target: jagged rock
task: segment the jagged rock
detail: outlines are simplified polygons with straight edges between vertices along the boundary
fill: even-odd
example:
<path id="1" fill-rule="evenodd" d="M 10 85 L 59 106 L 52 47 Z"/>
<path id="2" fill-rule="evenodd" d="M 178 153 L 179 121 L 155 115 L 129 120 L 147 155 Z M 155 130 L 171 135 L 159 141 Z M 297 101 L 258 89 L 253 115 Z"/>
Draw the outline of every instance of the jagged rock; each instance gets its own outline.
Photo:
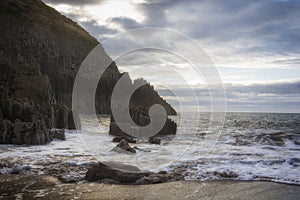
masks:
<path id="1" fill-rule="evenodd" d="M 150 142 L 148 143 L 155 144 L 159 144 L 160 146 L 161 142 L 161 139 L 157 137 L 150 137 L 148 141 Z"/>
<path id="2" fill-rule="evenodd" d="M 1 13 L 0 18 L 0 24 L 2 28 L 0 35 L 1 39 L 0 44 L 0 63 L 8 63 L 13 66 L 19 63 L 25 63 L 33 67 L 43 75 L 48 75 L 56 101 L 60 105 L 64 105 L 71 110 L 71 105 L 73 85 L 77 72 L 81 64 L 91 50 L 100 43 L 76 23 L 46 5 L 42 1 L 36 0 L 15 0 L 12 2 L 5 0 L 0 2 Z M 110 114 L 110 102 L 111 96 L 114 86 L 122 75 L 113 61 L 101 78 L 97 87 L 95 104 L 98 113 L 106 114 Z M 133 98 L 134 103 L 137 102 L 142 105 L 157 103 L 164 105 L 170 114 L 176 114 L 175 110 L 162 99 L 158 95 L 150 85 L 142 88 L 137 92 Z M 103 49 L 99 49 L 103 57 L 111 60 Z M 147 99 L 142 96 L 146 94 Z M 25 94 L 29 92 L 26 89 Z M 13 11 L 18 9 L 18 12 Z M 40 65 L 40 70 L 37 69 Z"/>
<path id="3" fill-rule="evenodd" d="M 130 137 L 120 137 L 116 136 L 118 137 L 114 137 L 112 141 L 113 142 L 119 142 L 124 139 L 125 140 L 129 143 L 136 143 L 136 140 L 134 138 Z"/>
<path id="4" fill-rule="evenodd" d="M 148 113 L 148 111 L 142 108 L 133 108 L 129 110 L 133 121 L 140 126 L 144 126 L 149 124 L 150 123 L 150 119 Z M 158 133 L 151 137 L 161 137 L 169 135 L 175 135 L 177 130 L 177 124 L 173 121 L 170 119 L 168 117 L 164 126 Z M 120 137 L 134 137 L 129 135 L 119 128 L 115 121 L 113 117 L 111 117 L 111 121 L 109 130 L 109 134 Z"/>
<path id="5" fill-rule="evenodd" d="M 75 127 L 73 122 L 78 120 L 71 118 L 69 113 L 72 108 L 72 93 L 75 78 L 81 64 L 91 50 L 99 44 L 96 39 L 92 37 L 82 28 L 76 23 L 49 7 L 39 0 L 2 0 L 0 3 L 0 26 L 2 31 L 0 33 L 0 91 L 0 120 L 8 119 L 12 122 L 18 119 L 24 122 L 33 123 L 37 120 L 44 124 L 48 129 L 55 128 L 68 128 L 72 129 Z M 98 114 L 111 114 L 110 102 L 112 92 L 116 83 L 124 74 L 120 73 L 115 63 L 113 61 L 106 70 L 99 82 L 96 92 L 95 106 Z M 164 106 L 169 114 L 176 114 L 175 110 L 165 101 L 159 96 L 152 86 L 147 84 L 133 94 L 131 100 L 130 107 L 138 107 L 142 106 L 147 109 L 152 105 L 158 103 Z M 111 60 L 104 50 L 101 46 L 99 49 L 104 59 Z M 11 99 L 15 99 L 20 102 L 7 103 Z M 48 139 L 39 139 L 39 143 Z M 134 84 L 129 78 L 130 84 Z M 45 133 L 41 134 L 46 137 Z"/>
<path id="6" fill-rule="evenodd" d="M 153 86 L 148 83 L 147 81 L 142 78 L 141 78 L 134 80 L 133 85 L 137 84 L 139 85 L 140 83 L 144 84 L 144 85 L 138 88 L 134 93 L 131 98 L 130 102 L 131 106 L 130 105 L 131 108 L 142 107 L 146 109 L 147 110 L 149 110 L 150 107 L 155 104 L 159 104 L 163 106 L 165 109 L 168 115 L 176 115 L 176 111 L 163 99 L 161 98 L 157 92 L 158 91 L 155 91 Z"/>
<path id="7" fill-rule="evenodd" d="M 126 140 L 124 139 L 123 138 L 120 142 L 113 150 L 119 152 L 125 152 L 123 151 L 127 152 L 136 153 L 136 150 L 130 146 Z"/>
<path id="8" fill-rule="evenodd" d="M 99 163 L 92 163 L 88 168 L 85 179 L 89 181 L 96 181 L 105 180 L 109 179 L 117 181 L 121 183 L 135 183 L 136 181 L 149 174 L 148 172 L 142 172 L 136 167 L 128 165 L 126 165 L 118 163 L 110 163 L 104 164 L 106 163 L 97 162 Z"/>
<path id="9" fill-rule="evenodd" d="M 50 130 L 50 137 L 53 139 L 65 140 L 65 130 L 63 129 L 52 129 L 54 130 Z"/>

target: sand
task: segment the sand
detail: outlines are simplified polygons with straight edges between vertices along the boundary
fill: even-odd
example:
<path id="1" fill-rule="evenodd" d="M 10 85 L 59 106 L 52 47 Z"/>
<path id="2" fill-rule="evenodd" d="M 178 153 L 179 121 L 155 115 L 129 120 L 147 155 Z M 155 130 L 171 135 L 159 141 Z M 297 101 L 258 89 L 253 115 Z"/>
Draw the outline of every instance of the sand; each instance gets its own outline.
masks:
<path id="1" fill-rule="evenodd" d="M 170 199 L 216 199 L 220 200 L 235 199 L 296 199 L 300 199 L 300 186 L 258 181 L 249 182 L 237 181 L 214 181 L 208 182 L 182 181 L 159 184 L 151 185 L 113 185 L 94 183 L 66 184 L 61 183 L 58 179 L 46 176 L 0 175 L 0 199 L 30 199 L 34 198 L 43 199 L 53 199 L 57 200 L 64 199 L 128 199 L 161 199 L 165 200 Z"/>

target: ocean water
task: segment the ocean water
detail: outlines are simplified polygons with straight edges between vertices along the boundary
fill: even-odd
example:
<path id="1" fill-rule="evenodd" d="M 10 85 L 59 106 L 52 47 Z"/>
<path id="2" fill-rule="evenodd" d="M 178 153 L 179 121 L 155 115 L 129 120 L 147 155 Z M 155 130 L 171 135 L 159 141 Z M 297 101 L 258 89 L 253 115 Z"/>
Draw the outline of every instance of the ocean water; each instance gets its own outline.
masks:
<path id="1" fill-rule="evenodd" d="M 142 170 L 149 170 L 153 171 L 183 169 L 186 180 L 197 180 L 201 181 L 229 179 L 240 180 L 263 180 L 300 185 L 300 114 L 242 113 L 226 113 L 226 118 L 220 113 L 214 113 L 213 117 L 211 113 L 187 113 L 172 117 L 178 124 L 177 135 L 173 138 L 163 138 L 162 145 L 149 144 L 143 139 L 132 145 L 139 148 L 136 154 L 125 154 L 112 151 L 116 144 L 111 142 L 113 137 L 108 134 L 110 120 L 108 116 L 100 116 L 97 120 L 87 116 L 83 116 L 81 131 L 66 131 L 66 141 L 56 140 L 47 145 L 37 146 L 0 145 L 0 161 L 7 160 L 20 166 L 29 165 L 34 169 L 42 169 L 48 163 L 59 162 L 72 163 L 78 165 L 92 161 L 114 161 L 137 166 Z M 0 173 L 9 173 L 10 169 L 1 167 Z"/>

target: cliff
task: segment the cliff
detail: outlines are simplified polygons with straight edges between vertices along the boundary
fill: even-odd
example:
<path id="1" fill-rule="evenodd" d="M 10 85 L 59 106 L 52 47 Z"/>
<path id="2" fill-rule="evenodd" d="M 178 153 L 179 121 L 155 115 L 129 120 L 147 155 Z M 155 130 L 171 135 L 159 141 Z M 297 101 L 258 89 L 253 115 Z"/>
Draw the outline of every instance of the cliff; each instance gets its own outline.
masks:
<path id="1" fill-rule="evenodd" d="M 74 124 L 70 119 L 73 83 L 78 70 L 82 62 L 91 50 L 99 44 L 96 39 L 91 36 L 75 22 L 67 18 L 52 8 L 49 7 L 39 0 L 0 0 L 0 26 L 2 30 L 0 33 L 0 65 L 1 70 L 0 83 L 0 91 L 1 95 L 0 102 L 0 128 L 1 134 L 6 131 L 8 126 L 13 129 L 15 121 L 26 122 L 29 127 L 34 126 L 36 120 L 41 120 L 40 127 L 44 133 L 42 138 L 37 142 L 26 142 L 29 144 L 37 144 L 44 143 L 49 141 L 47 131 L 53 127 L 62 128 L 73 128 Z M 113 61 L 99 82 L 95 101 L 98 114 L 111 114 L 110 104 L 111 94 L 115 84 L 122 75 Z M 141 89 L 142 92 L 137 92 L 132 99 L 133 105 L 148 107 L 155 103 L 160 103 L 165 107 L 169 114 L 176 114 L 175 110 L 158 95 L 151 86 L 147 86 L 148 89 Z M 16 137 L 8 131 L 4 136 L 0 137 L 0 143 L 23 143 L 21 138 L 17 142 L 13 142 L 11 138 Z M 144 95 L 145 90 L 148 95 L 149 99 L 145 100 L 141 95 Z M 22 134 L 21 132 L 27 132 L 25 127 L 18 135 Z M 103 55 L 108 56 L 103 49 Z M 8 101 L 11 104 L 8 110 Z M 16 111 L 17 106 L 20 110 Z"/>

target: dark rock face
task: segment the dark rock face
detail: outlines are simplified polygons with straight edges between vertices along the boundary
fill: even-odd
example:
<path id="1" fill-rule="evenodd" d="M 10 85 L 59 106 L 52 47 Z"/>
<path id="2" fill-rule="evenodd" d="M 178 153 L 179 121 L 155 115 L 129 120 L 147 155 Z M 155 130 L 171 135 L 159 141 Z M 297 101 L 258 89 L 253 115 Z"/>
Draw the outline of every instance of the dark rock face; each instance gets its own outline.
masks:
<path id="1" fill-rule="evenodd" d="M 67 107 L 65 106 L 57 106 L 57 107 L 55 111 L 55 118 L 56 122 L 55 124 L 55 128 L 61 129 L 64 128 L 68 128 L 68 123 L 69 111 Z"/>
<path id="2" fill-rule="evenodd" d="M 146 175 L 150 175 L 148 174 L 150 173 L 142 172 L 137 168 L 133 166 L 125 165 L 117 163 L 109 163 L 109 165 L 104 164 L 99 162 L 100 163 L 95 163 L 90 165 L 88 168 L 85 179 L 89 181 L 100 181 L 104 179 L 105 180 L 112 180 L 116 181 L 120 183 L 134 183 L 138 180 L 142 178 Z"/>
<path id="3" fill-rule="evenodd" d="M 1 135 L 6 140 L 2 140 L 3 143 L 36 144 L 50 142 L 43 137 L 49 138 L 49 129 L 54 127 L 61 128 L 74 128 L 73 118 L 70 114 L 71 108 L 71 97 L 74 78 L 81 63 L 91 49 L 92 49 L 99 43 L 74 22 L 63 16 L 53 9 L 47 6 L 42 2 L 38 0 L 5 0 L 0 2 L 0 26 L 2 27 L 0 45 L 0 116 L 1 120 L 7 119 L 15 126 L 17 120 L 28 123 L 28 127 L 21 130 L 29 133 L 23 134 L 17 141 L 7 138 L 7 136 Z M 44 136 L 37 137 L 34 143 L 33 134 L 29 131 L 32 123 L 34 125 L 36 120 L 40 121 L 48 130 L 41 127 Z M 31 137 L 26 140 L 27 135 Z"/>
<path id="4" fill-rule="evenodd" d="M 148 113 L 149 112 L 145 109 L 137 107 L 130 109 L 130 113 L 132 118 L 134 122 L 140 126 L 144 126 L 150 123 L 150 119 Z M 160 137 L 170 135 L 175 135 L 176 133 L 177 128 L 177 124 L 173 121 L 170 119 L 168 117 L 164 126 L 156 135 L 152 136 L 153 137 Z M 120 137 L 132 137 L 119 128 L 117 124 L 112 117 L 111 120 L 109 132 L 109 134 Z"/>
<path id="5" fill-rule="evenodd" d="M 34 123 L 38 119 L 47 129 L 56 128 L 75 129 L 75 121 L 77 125 L 79 120 L 77 113 L 74 118 L 71 105 L 72 99 L 72 91 L 75 78 L 78 70 L 81 64 L 91 50 L 99 44 L 97 40 L 91 36 L 76 23 L 62 15 L 39 0 L 0 0 L 0 28 L 1 26 L 0 39 L 0 120 L 8 120 L 14 125 L 17 119 L 23 122 Z M 98 114 L 111 114 L 111 109 L 110 105 L 111 94 L 115 85 L 122 75 L 113 61 L 103 75 L 99 82 L 96 93 L 95 105 Z M 147 108 L 155 103 L 160 103 L 165 107 L 169 114 L 176 114 L 175 110 L 156 93 L 152 86 L 146 85 L 135 93 L 132 99 L 132 106 L 136 107 L 141 105 Z M 40 142 L 48 142 L 48 140 L 37 138 L 35 139 Z M 12 143 L 11 139 L 4 139 L 4 143 Z M 110 59 L 102 48 L 103 56 Z M 42 132 L 46 139 L 50 134 Z M 19 143 L 27 143 L 25 139 Z M 39 127 L 43 130 L 47 131 L 43 127 Z"/>
<path id="6" fill-rule="evenodd" d="M 24 144 L 33 145 L 44 144 L 50 142 L 49 130 L 53 125 L 53 104 L 54 100 L 52 94 L 51 86 L 48 78 L 39 74 L 39 70 L 33 68 L 20 65 L 12 67 L 5 65 L 0 65 L 0 69 L 1 73 L 0 78 L 1 85 L 0 89 L 1 99 L 0 97 L 1 117 L 1 138 L 0 142 L 4 144 L 8 143 L 13 144 Z"/>
<path id="7" fill-rule="evenodd" d="M 132 109 L 137 108 L 141 108 L 147 110 L 149 110 L 150 107 L 155 104 L 161 104 L 165 109 L 168 115 L 176 115 L 176 111 L 162 98 L 159 95 L 154 89 L 155 88 L 151 85 L 145 80 L 141 78 L 134 80 L 133 85 L 137 84 L 140 82 L 144 83 L 144 85 L 137 89 L 133 94 L 130 101 L 130 106 Z"/>
<path id="8" fill-rule="evenodd" d="M 22 144 L 33 145 L 37 145 L 44 144 L 50 142 L 49 130 L 42 121 L 38 120 L 32 123 L 33 122 L 23 122 L 17 119 L 14 123 L 8 120 L 3 120 L 0 124 L 0 132 L 2 133 L 0 139 L 0 143 L 3 144 L 15 144 L 19 145 Z"/>
<path id="9" fill-rule="evenodd" d="M 68 108 L 71 109 L 73 83 L 78 70 L 81 64 L 91 50 L 99 44 L 97 40 L 89 35 L 87 32 L 76 23 L 62 15 L 52 8 L 48 7 L 42 2 L 38 0 L 5 0 L 0 2 L 0 24 L 2 28 L 0 35 L 1 39 L 0 44 L 0 64 L 4 63 L 10 66 L 14 66 L 20 63 L 24 63 L 28 66 L 33 66 L 34 69 L 39 70 L 42 75 L 48 75 L 56 101 L 60 105 L 64 105 Z M 122 75 L 113 61 L 101 78 L 97 89 L 96 100 L 96 109 L 99 114 L 110 114 L 110 101 L 112 91 L 116 83 Z M 142 94 L 138 94 L 135 101 L 143 105 L 151 103 L 159 103 L 164 104 L 171 114 L 176 114 L 175 110 L 168 104 L 155 92 L 153 88 L 143 89 Z M 148 100 L 139 101 L 144 93 L 148 93 Z M 103 49 L 103 55 L 110 59 Z M 26 89 L 25 93 L 29 93 Z"/>

